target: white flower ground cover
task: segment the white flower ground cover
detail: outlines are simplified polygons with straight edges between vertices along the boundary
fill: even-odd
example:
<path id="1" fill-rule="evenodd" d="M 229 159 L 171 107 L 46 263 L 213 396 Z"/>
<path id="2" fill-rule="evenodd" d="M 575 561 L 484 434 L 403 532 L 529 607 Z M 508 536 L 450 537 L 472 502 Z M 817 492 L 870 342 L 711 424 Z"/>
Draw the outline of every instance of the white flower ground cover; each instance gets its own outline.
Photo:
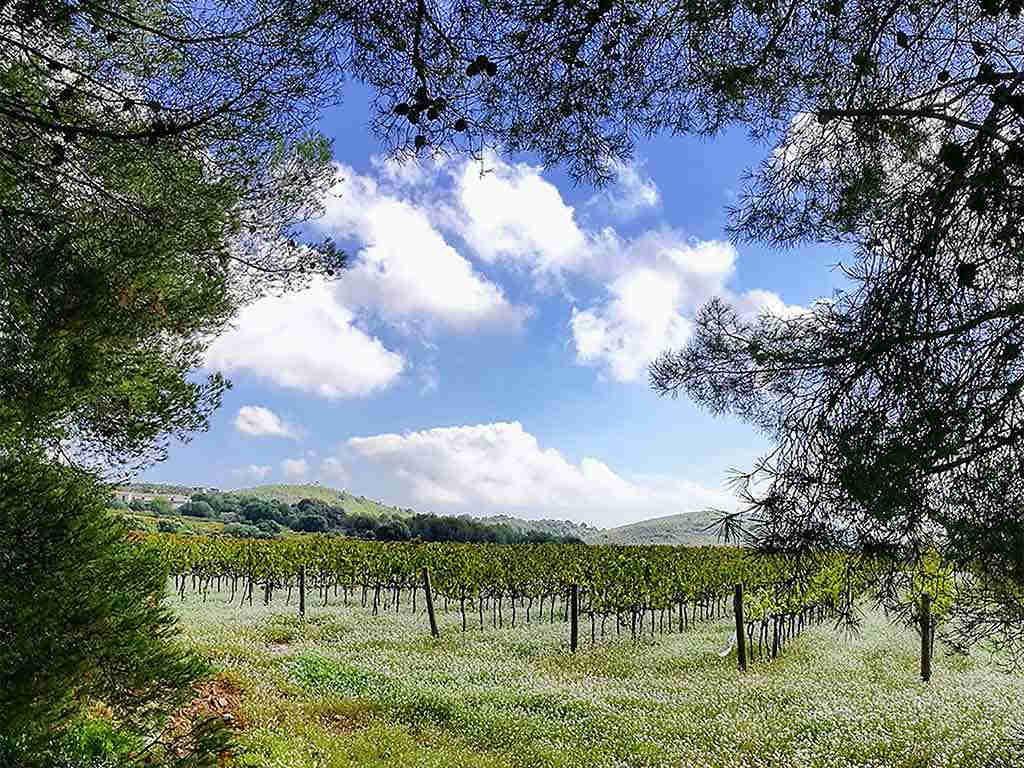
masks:
<path id="1" fill-rule="evenodd" d="M 997 660 L 982 653 L 970 658 L 946 657 L 937 646 L 933 680 L 927 685 L 917 679 L 918 636 L 870 613 L 859 636 L 847 637 L 824 624 L 795 639 L 776 662 L 756 663 L 745 676 L 735 670 L 735 656 L 718 657 L 729 638 L 730 619 L 706 624 L 682 634 L 662 635 L 634 644 L 627 634 L 590 645 L 589 621 L 581 624 L 581 652 L 569 655 L 565 623 L 461 631 L 457 611 L 440 617 L 442 639 L 431 640 L 424 615 L 384 613 L 376 618 L 359 606 L 311 605 L 304 621 L 278 597 L 269 605 L 233 606 L 212 592 L 206 603 L 190 594 L 178 608 L 188 640 L 214 661 L 225 683 L 241 690 L 240 741 L 246 750 L 236 764 L 266 768 L 369 766 L 557 766 L 804 767 L 843 768 L 847 766 L 1001 768 L 1024 765 L 1024 677 L 1003 672 Z"/>

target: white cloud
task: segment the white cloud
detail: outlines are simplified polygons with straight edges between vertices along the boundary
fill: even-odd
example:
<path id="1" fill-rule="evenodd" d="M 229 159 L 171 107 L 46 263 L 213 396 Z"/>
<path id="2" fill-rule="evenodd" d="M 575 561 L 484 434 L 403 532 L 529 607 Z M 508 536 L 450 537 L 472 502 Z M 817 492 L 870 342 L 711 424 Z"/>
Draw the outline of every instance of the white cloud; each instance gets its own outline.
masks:
<path id="1" fill-rule="evenodd" d="M 422 379 L 422 392 L 437 389 L 438 373 L 430 361 L 406 359 L 367 331 L 364 322 L 375 319 L 428 338 L 438 327 L 462 331 L 520 328 L 532 310 L 509 301 L 503 290 L 445 238 L 457 234 L 463 249 L 481 262 L 515 266 L 533 274 L 536 289 L 556 280 L 571 301 L 569 279 L 574 278 L 573 291 L 594 280 L 604 287 L 596 302 L 573 307 L 569 325 L 577 363 L 598 367 L 617 380 L 636 381 L 659 351 L 686 343 L 697 307 L 714 295 L 732 296 L 726 286 L 735 271 L 736 249 L 722 241 L 695 241 L 670 228 L 650 229 L 633 238 L 624 238 L 612 227 L 585 231 L 557 188 L 532 165 L 506 162 L 490 152 L 482 162 L 401 163 L 372 157 L 373 177 L 339 166 L 339 181 L 318 225 L 325 232 L 358 242 L 356 262 L 336 284 L 317 283 L 304 293 L 263 300 L 242 310 L 236 330 L 216 340 L 208 354 L 209 365 L 227 370 L 250 370 L 283 386 L 334 398 L 367 395 L 385 388 L 410 369 Z M 618 165 L 618 183 L 605 193 L 610 201 L 630 209 L 657 206 L 660 196 L 652 180 L 636 165 Z M 768 291 L 755 290 L 733 297 L 742 312 L 769 310 L 788 317 L 800 311 Z"/>
<path id="2" fill-rule="evenodd" d="M 615 215 L 621 217 L 630 217 L 645 209 L 657 207 L 661 201 L 660 193 L 657 186 L 649 174 L 644 173 L 641 164 L 616 162 L 611 163 L 615 173 L 615 182 L 607 189 L 595 195 L 588 201 L 588 205 L 596 207 L 606 207 Z"/>
<path id="3" fill-rule="evenodd" d="M 271 472 L 272 468 L 270 465 L 262 465 L 250 464 L 250 465 L 232 470 L 233 475 L 245 478 L 251 478 L 257 480 L 262 480 Z"/>
<path id="4" fill-rule="evenodd" d="M 566 205 L 558 189 L 540 175 L 540 169 L 529 165 L 507 163 L 489 152 L 484 158 L 483 173 L 479 164 L 465 163 L 456 175 L 458 209 L 454 223 L 460 235 L 484 261 L 494 262 L 502 260 L 528 268 L 539 276 L 558 274 L 565 270 L 582 268 L 589 256 L 588 238 L 577 224 L 573 207 Z"/>
<path id="5" fill-rule="evenodd" d="M 330 456 L 322 459 L 319 469 L 319 475 L 324 481 L 336 486 L 344 486 L 348 484 L 349 480 L 349 474 L 342 462 L 338 457 Z"/>
<path id="6" fill-rule="evenodd" d="M 239 409 L 234 422 L 235 427 L 242 433 L 254 436 L 274 436 L 298 439 L 298 431 L 296 427 L 281 420 L 279 416 L 271 410 L 261 406 L 246 405 Z"/>
<path id="7" fill-rule="evenodd" d="M 353 312 L 338 302 L 332 286 L 324 282 L 314 282 L 308 289 L 278 297 L 267 297 L 243 308 L 236 319 L 235 328 L 214 340 L 207 352 L 207 367 L 226 371 L 247 370 L 264 377 L 283 387 L 309 392 L 330 398 L 364 396 L 388 387 L 396 380 L 406 365 L 402 356 L 385 348 L 382 342 L 355 325 Z"/>
<path id="8" fill-rule="evenodd" d="M 308 473 L 309 469 L 307 461 L 303 458 L 291 459 L 284 459 L 281 463 L 281 469 L 287 479 L 298 479 L 302 478 Z"/>
<path id="9" fill-rule="evenodd" d="M 383 191 L 374 179 L 360 175 L 347 168 L 339 168 L 339 180 L 326 204 L 326 214 L 318 223 L 319 227 L 338 236 L 355 238 L 364 246 L 358 253 L 358 260 L 338 284 L 338 291 L 346 305 L 376 311 L 386 320 L 409 318 L 437 321 L 457 330 L 475 329 L 483 326 L 517 329 L 529 312 L 510 303 L 499 286 L 479 273 L 468 260 L 457 252 L 431 222 L 426 209 L 414 203 Z M 420 170 L 407 181 L 395 170 L 391 175 L 401 183 L 416 183 Z"/>
<path id="10" fill-rule="evenodd" d="M 767 313 L 782 318 L 786 319 L 809 313 L 808 308 L 798 305 L 787 305 L 778 295 L 773 292 L 757 289 L 744 292 L 733 301 L 733 306 L 742 314 L 749 316 L 755 316 Z"/>
<path id="11" fill-rule="evenodd" d="M 617 473 L 597 458 L 585 457 L 576 465 L 552 448 L 545 448 L 517 422 L 438 428 L 403 434 L 386 434 L 348 439 L 347 446 L 357 455 L 380 466 L 407 484 L 417 503 L 478 515 L 508 513 L 534 518 L 571 516 L 609 525 L 714 506 L 727 507 L 734 505 L 729 494 L 684 480 L 660 478 L 630 478 Z"/>
<path id="12" fill-rule="evenodd" d="M 692 330 L 691 318 L 697 307 L 713 296 L 722 292 L 735 267 L 736 251 L 729 243 L 719 241 L 689 242 L 671 231 L 646 234 L 624 248 L 637 266 L 628 267 L 606 287 L 609 299 L 586 310 L 574 309 L 570 322 L 578 363 L 603 365 L 617 381 L 634 381 L 645 371 L 649 362 L 665 349 L 686 344 Z"/>
<path id="13" fill-rule="evenodd" d="M 430 181 L 439 169 L 445 165 L 445 159 L 440 157 L 427 159 L 411 158 L 400 160 L 384 155 L 371 155 L 370 161 L 379 178 L 397 187 L 414 187 Z"/>

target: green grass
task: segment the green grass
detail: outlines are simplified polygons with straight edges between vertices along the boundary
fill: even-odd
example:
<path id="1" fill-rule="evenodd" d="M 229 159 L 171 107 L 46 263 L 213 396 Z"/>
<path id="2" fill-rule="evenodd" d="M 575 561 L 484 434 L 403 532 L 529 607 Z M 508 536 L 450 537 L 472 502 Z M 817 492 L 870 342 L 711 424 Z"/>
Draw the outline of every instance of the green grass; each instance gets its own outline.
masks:
<path id="1" fill-rule="evenodd" d="M 460 632 L 457 612 L 441 615 L 441 640 L 430 639 L 424 615 L 386 613 L 375 618 L 359 606 L 321 605 L 313 594 L 305 621 L 277 595 L 271 605 L 232 606 L 212 593 L 207 604 L 192 596 L 177 606 L 188 641 L 213 660 L 223 677 L 242 690 L 241 765 L 263 768 L 345 766 L 745 766 L 868 766 L 908 768 L 935 766 L 994 768 L 1024 764 L 1010 733 L 1023 724 L 1024 679 L 1001 671 L 995 659 L 983 655 L 953 662 L 938 655 L 931 684 L 917 681 L 916 636 L 870 614 L 860 636 L 844 637 L 823 625 L 796 640 L 779 660 L 754 666 L 743 677 L 734 669 L 735 657 L 718 658 L 731 630 L 729 620 L 709 623 L 689 632 L 640 641 L 607 638 L 591 648 L 589 622 L 581 626 L 581 653 L 568 654 L 566 625 L 560 623 Z"/>

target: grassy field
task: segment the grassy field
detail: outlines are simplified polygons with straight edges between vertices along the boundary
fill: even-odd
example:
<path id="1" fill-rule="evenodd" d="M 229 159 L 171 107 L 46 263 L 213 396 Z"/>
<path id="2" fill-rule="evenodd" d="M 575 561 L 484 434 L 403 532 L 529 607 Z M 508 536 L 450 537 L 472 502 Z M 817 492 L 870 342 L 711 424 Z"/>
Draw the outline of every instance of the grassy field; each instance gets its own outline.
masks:
<path id="1" fill-rule="evenodd" d="M 743 677 L 735 669 L 735 657 L 719 658 L 731 630 L 727 619 L 635 644 L 627 637 L 589 643 L 589 622 L 581 626 L 582 652 L 568 654 L 566 625 L 559 623 L 459 632 L 456 612 L 441 617 L 441 640 L 430 639 L 424 616 L 403 611 L 374 617 L 360 606 L 310 605 L 305 621 L 278 594 L 268 607 L 256 596 L 252 607 L 226 604 L 226 595 L 210 595 L 207 603 L 192 595 L 177 606 L 188 640 L 215 662 L 219 676 L 202 692 L 209 709 L 232 716 L 245 750 L 238 763 L 261 768 L 359 766 L 778 766 L 974 766 L 992 768 L 1024 765 L 1024 753 L 1013 733 L 1024 724 L 1024 678 L 1002 673 L 991 657 L 948 658 L 938 653 L 933 681 L 925 685 L 916 680 L 916 635 L 891 626 L 880 616 L 870 614 L 860 636 L 843 637 L 824 625 L 802 635 L 773 663 L 757 664 Z"/>

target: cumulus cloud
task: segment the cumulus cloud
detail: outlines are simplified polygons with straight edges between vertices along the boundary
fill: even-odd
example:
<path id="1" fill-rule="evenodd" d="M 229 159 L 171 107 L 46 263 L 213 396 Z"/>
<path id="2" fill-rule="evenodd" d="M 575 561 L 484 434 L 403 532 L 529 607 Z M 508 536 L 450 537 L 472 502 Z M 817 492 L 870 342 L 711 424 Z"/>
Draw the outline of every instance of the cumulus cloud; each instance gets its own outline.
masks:
<path id="1" fill-rule="evenodd" d="M 788 305 L 774 292 L 759 289 L 755 289 L 746 292 L 737 297 L 732 303 L 740 313 L 749 316 L 755 316 L 763 314 L 769 314 L 782 318 L 790 318 L 809 313 L 809 309 L 799 305 Z"/>
<path id="2" fill-rule="evenodd" d="M 271 465 L 262 465 L 250 464 L 250 465 L 232 470 L 233 475 L 243 478 L 248 478 L 256 480 L 260 480 L 265 479 L 272 469 Z"/>
<path id="3" fill-rule="evenodd" d="M 268 379 L 283 387 L 313 393 L 329 398 L 364 396 L 388 387 L 399 377 L 405 366 L 405 359 L 357 326 L 353 312 L 338 301 L 332 285 L 317 281 L 304 291 L 264 298 L 241 309 L 233 329 L 214 340 L 207 352 L 206 367 L 228 371 L 248 371 Z"/>
<path id="4" fill-rule="evenodd" d="M 659 351 L 687 342 L 696 308 L 716 294 L 732 298 L 743 313 L 770 311 L 787 317 L 800 311 L 769 291 L 754 290 L 734 297 L 726 287 L 735 270 L 736 250 L 724 241 L 697 241 L 663 226 L 626 239 L 613 227 L 582 229 L 574 210 L 535 165 L 508 162 L 489 152 L 482 162 L 400 163 L 373 157 L 369 176 L 339 165 L 339 181 L 317 226 L 325 233 L 357 242 L 355 263 L 336 284 L 315 283 L 307 292 L 263 300 L 243 309 L 235 330 L 217 339 L 208 352 L 208 366 L 228 370 L 249 370 L 282 386 L 334 398 L 368 395 L 385 389 L 410 370 L 422 380 L 424 393 L 436 389 L 439 375 L 431 360 L 408 360 L 369 332 L 366 323 L 380 320 L 399 330 L 414 332 L 424 341 L 438 330 L 520 329 L 532 310 L 510 300 L 497 282 L 480 271 L 492 263 L 528 272 L 539 290 L 555 280 L 571 302 L 570 292 L 599 285 L 602 292 L 595 300 L 572 307 L 569 327 L 577 363 L 597 367 L 615 380 L 636 381 Z M 632 211 L 659 205 L 658 189 L 639 165 L 616 165 L 617 183 L 603 194 L 608 204 Z"/>
<path id="5" fill-rule="evenodd" d="M 614 525 L 645 518 L 701 509 L 709 506 L 730 507 L 734 503 L 727 493 L 681 479 L 626 477 L 598 459 L 586 456 L 578 463 L 571 462 L 553 448 L 542 448 L 536 438 L 515 421 L 467 426 L 445 427 L 403 434 L 386 434 L 348 439 L 347 446 L 355 454 L 387 470 L 406 484 L 416 502 L 449 511 L 477 514 L 510 513 L 532 518 L 551 517 L 583 517 L 602 525 Z"/>
<path id="6" fill-rule="evenodd" d="M 566 270 L 580 270 L 589 257 L 588 237 L 577 223 L 573 207 L 566 204 L 557 188 L 541 176 L 539 168 L 525 164 L 507 163 L 492 153 L 487 153 L 482 164 L 465 163 L 455 175 L 457 207 L 454 223 L 459 234 L 481 259 L 490 262 L 503 261 L 527 268 L 538 276 L 559 274 Z"/>
<path id="7" fill-rule="evenodd" d="M 584 363 L 604 363 L 614 378 L 620 381 L 634 381 L 653 358 L 667 346 L 683 345 L 690 336 L 692 323 L 678 312 L 680 290 L 677 282 L 649 269 L 636 269 L 609 286 L 614 298 L 600 308 L 573 312 L 570 323 L 576 348 L 577 361 Z"/>
<path id="8" fill-rule="evenodd" d="M 274 436 L 298 439 L 298 429 L 292 425 L 285 422 L 270 409 L 260 406 L 246 405 L 239 409 L 234 422 L 235 427 L 242 433 L 254 436 Z"/>
<path id="9" fill-rule="evenodd" d="M 348 484 L 349 480 L 349 474 L 342 462 L 338 457 L 330 456 L 325 458 L 320 462 L 319 473 L 320 477 L 326 482 L 336 486 L 343 486 Z"/>
<path id="10" fill-rule="evenodd" d="M 453 248 L 431 221 L 425 208 L 409 200 L 387 192 L 372 178 L 343 167 L 339 171 L 340 179 L 326 205 L 326 214 L 318 223 L 319 227 L 337 236 L 353 238 L 362 245 L 355 263 L 338 285 L 339 294 L 346 305 L 377 312 L 386 320 L 409 318 L 437 322 L 459 331 L 484 327 L 517 329 L 529 312 L 510 303 L 499 286 L 478 272 L 470 261 Z M 415 184 L 423 170 L 403 172 L 385 164 L 391 179 L 400 184 Z"/>
<path id="11" fill-rule="evenodd" d="M 611 164 L 615 175 L 615 181 L 609 188 L 595 195 L 588 201 L 588 205 L 600 208 L 605 208 L 615 215 L 624 218 L 636 215 L 642 210 L 657 207 L 661 201 L 660 193 L 653 179 L 643 169 L 642 165 L 615 161 Z"/>
<path id="12" fill-rule="evenodd" d="M 737 253 L 730 243 L 719 241 L 689 242 L 676 232 L 658 232 L 645 235 L 627 246 L 625 251 L 636 266 L 625 267 L 621 275 L 607 285 L 607 299 L 588 309 L 574 309 L 570 322 L 577 359 L 579 363 L 603 366 L 615 380 L 634 381 L 645 371 L 649 362 L 666 348 L 685 344 L 692 330 L 691 316 L 702 303 L 724 290 L 725 283 L 733 272 Z"/>
<path id="13" fill-rule="evenodd" d="M 309 470 L 308 462 L 303 458 L 286 458 L 281 463 L 281 469 L 286 478 L 291 479 L 300 479 L 306 476 Z"/>

